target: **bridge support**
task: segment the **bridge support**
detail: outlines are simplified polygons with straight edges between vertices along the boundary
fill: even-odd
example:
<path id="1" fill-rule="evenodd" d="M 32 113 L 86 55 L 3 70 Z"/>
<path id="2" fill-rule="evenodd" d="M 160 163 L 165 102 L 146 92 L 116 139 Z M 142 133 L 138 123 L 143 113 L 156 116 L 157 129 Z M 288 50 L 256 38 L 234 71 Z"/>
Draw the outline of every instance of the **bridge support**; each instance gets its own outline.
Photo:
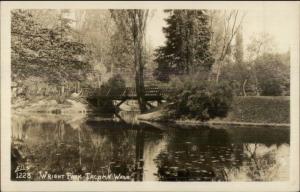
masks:
<path id="1" fill-rule="evenodd" d="M 124 99 L 120 101 L 116 106 L 117 108 L 127 100 L 125 99 Z"/>
<path id="2" fill-rule="evenodd" d="M 116 91 L 112 93 L 110 88 L 108 91 L 99 89 L 100 90 L 96 89 L 94 92 L 86 91 L 88 95 L 87 99 L 91 101 L 93 105 L 95 105 L 99 108 L 104 108 L 104 109 L 108 108 L 110 109 L 114 108 L 115 109 L 120 107 L 125 101 L 130 100 L 137 100 L 138 98 L 136 93 L 135 88 L 133 88 L 127 87 L 123 90 Z M 165 95 L 171 92 L 165 89 L 161 89 L 155 86 L 151 86 L 149 87 L 145 87 L 145 93 L 144 98 L 146 101 L 146 106 L 151 109 L 159 106 L 161 105 Z M 151 102 L 155 102 L 156 100 L 157 104 L 157 106 L 156 105 L 156 103 L 152 104 Z M 118 102 L 113 102 L 113 101 L 117 101 Z"/>
<path id="3" fill-rule="evenodd" d="M 160 106 L 162 104 L 162 100 L 157 100 L 157 106 Z"/>
<path id="4" fill-rule="evenodd" d="M 146 105 L 150 107 L 151 109 L 156 107 L 154 106 L 148 102 L 146 102 Z"/>

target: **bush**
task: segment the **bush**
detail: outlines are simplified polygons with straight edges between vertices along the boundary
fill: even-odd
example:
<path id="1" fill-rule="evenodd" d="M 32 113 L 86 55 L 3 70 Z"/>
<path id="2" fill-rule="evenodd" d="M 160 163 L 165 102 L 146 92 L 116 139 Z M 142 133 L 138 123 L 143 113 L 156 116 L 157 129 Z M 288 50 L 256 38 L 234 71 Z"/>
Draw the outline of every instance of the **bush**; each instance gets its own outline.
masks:
<path id="1" fill-rule="evenodd" d="M 289 56 L 287 56 L 287 59 L 282 58 L 285 56 L 278 54 L 265 54 L 260 57 L 257 58 L 254 62 L 255 69 L 257 76 L 258 83 L 261 90 L 261 95 L 264 96 L 276 96 L 287 95 L 289 94 L 290 84 L 290 73 L 289 60 Z"/>
<path id="2" fill-rule="evenodd" d="M 262 91 L 261 95 L 266 96 L 280 96 L 282 94 L 283 90 L 282 85 L 281 87 L 281 83 L 278 79 L 274 78 L 272 79 L 267 79 L 261 82 L 260 87 L 262 90 Z"/>
<path id="3" fill-rule="evenodd" d="M 124 90 L 126 86 L 125 83 L 124 79 L 119 75 L 116 75 L 112 77 L 105 83 L 100 87 L 100 90 L 96 90 L 95 93 L 96 94 L 112 96 L 121 94 Z M 111 98 L 101 98 L 103 99 L 96 101 L 90 100 L 88 101 L 94 105 L 97 105 L 97 110 L 103 112 L 111 112 L 115 111 L 115 107 Z"/>
<path id="4" fill-rule="evenodd" d="M 174 93 L 170 96 L 168 98 L 169 101 L 175 103 L 170 107 L 173 109 L 175 118 L 180 118 L 184 117 L 189 118 L 193 118 L 204 121 L 212 118 L 219 117 L 224 117 L 226 116 L 232 102 L 233 96 L 232 90 L 228 83 L 219 83 L 211 82 L 200 79 L 198 75 L 192 75 L 187 77 L 175 78 L 171 80 L 170 85 L 174 89 L 175 89 Z"/>
<path id="5" fill-rule="evenodd" d="M 109 95 L 115 95 L 120 94 L 120 92 L 124 91 L 124 90 L 126 86 L 125 80 L 118 74 L 110 78 L 107 82 L 102 85 L 100 89 L 101 93 L 106 94 L 109 90 Z"/>

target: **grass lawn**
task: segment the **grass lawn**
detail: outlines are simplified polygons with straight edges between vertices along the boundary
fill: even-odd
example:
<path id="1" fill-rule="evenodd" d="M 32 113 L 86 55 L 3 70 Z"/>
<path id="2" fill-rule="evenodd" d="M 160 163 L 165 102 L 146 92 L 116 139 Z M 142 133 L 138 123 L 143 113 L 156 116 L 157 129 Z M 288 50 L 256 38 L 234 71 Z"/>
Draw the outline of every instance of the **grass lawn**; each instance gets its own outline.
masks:
<path id="1" fill-rule="evenodd" d="M 235 98 L 228 116 L 223 120 L 230 121 L 244 122 L 267 123 L 290 123 L 290 97 L 276 96 L 273 97 L 269 96 L 254 96 L 252 97 L 237 97 Z"/>

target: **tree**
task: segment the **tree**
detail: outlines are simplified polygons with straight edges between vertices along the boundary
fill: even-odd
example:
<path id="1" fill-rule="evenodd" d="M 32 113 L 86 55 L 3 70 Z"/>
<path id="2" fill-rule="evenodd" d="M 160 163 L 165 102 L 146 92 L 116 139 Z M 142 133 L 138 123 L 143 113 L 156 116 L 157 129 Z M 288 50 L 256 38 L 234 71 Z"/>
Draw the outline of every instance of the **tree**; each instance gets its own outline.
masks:
<path id="1" fill-rule="evenodd" d="M 238 64 L 243 64 L 244 60 L 243 42 L 242 27 L 242 26 L 238 29 L 235 39 L 235 46 L 234 53 L 235 63 Z"/>
<path id="2" fill-rule="evenodd" d="M 79 79 L 84 79 L 83 72 L 89 69 L 89 52 L 85 45 L 74 40 L 72 36 L 71 20 L 63 17 L 64 11 L 60 11 L 60 16 L 56 21 L 54 25 L 50 28 L 45 27 L 39 23 L 33 15 L 30 10 L 13 10 L 12 15 L 11 30 L 12 38 L 11 49 L 13 80 L 25 79 L 32 76 L 41 77 L 47 82 L 62 83 L 62 84 L 66 81 L 78 80 Z"/>
<path id="3" fill-rule="evenodd" d="M 274 39 L 270 34 L 266 33 L 258 33 L 260 34 L 255 34 L 250 37 L 250 44 L 247 45 L 247 60 L 252 61 L 256 59 L 258 57 L 266 53 L 274 53 L 276 50 L 275 40 Z"/>
<path id="4" fill-rule="evenodd" d="M 180 76 L 172 79 L 169 84 L 173 91 L 167 98 L 172 104 L 169 106 L 171 118 L 194 118 L 199 120 L 204 121 L 217 117 L 225 117 L 231 105 L 233 96 L 231 86 L 225 81 L 218 84 L 212 81 L 203 81 L 202 77 L 198 74 L 193 74 L 186 76 Z"/>
<path id="5" fill-rule="evenodd" d="M 135 74 L 134 48 L 133 39 L 129 26 L 123 26 L 123 23 L 118 18 L 119 14 L 121 14 L 119 11 L 117 16 L 115 11 L 112 15 L 114 17 L 116 28 L 111 38 L 111 47 L 110 52 L 111 58 L 110 62 L 112 63 L 111 68 L 112 72 L 116 71 L 117 68 L 121 69 L 122 73 L 120 74 L 125 78 L 123 79 L 127 79 L 127 85 L 129 82 L 130 86 L 135 86 L 135 79 L 134 75 L 131 74 Z M 132 85 L 130 84 L 133 83 Z"/>
<path id="6" fill-rule="evenodd" d="M 225 64 L 222 69 L 222 73 L 219 78 L 219 82 L 224 81 L 226 81 L 230 83 L 233 89 L 235 95 L 242 95 L 246 96 L 247 95 L 247 91 L 246 86 L 250 85 L 250 73 L 247 62 L 243 62 L 242 64 L 239 64 L 232 62 Z"/>
<path id="7" fill-rule="evenodd" d="M 165 10 L 171 15 L 166 20 L 168 26 L 162 29 L 167 39 L 166 45 L 161 47 L 156 50 L 156 57 L 155 61 L 159 64 L 155 74 L 159 80 L 169 81 L 169 75 L 176 74 L 187 74 L 202 71 L 205 80 L 205 75 L 210 70 L 213 60 L 209 46 L 211 32 L 208 26 L 208 16 L 205 10 Z"/>
<path id="8" fill-rule="evenodd" d="M 210 28 L 214 31 L 211 35 L 211 49 L 214 56 L 215 60 L 214 66 L 211 75 L 211 80 L 214 76 L 217 83 L 220 77 L 222 68 L 227 57 L 232 53 L 231 48 L 232 50 L 232 42 L 237 34 L 242 24 L 245 14 L 241 14 L 238 10 L 233 10 L 229 12 L 225 11 L 223 12 L 211 11 L 210 14 L 211 19 Z"/>
<path id="9" fill-rule="evenodd" d="M 254 67 L 256 74 L 257 79 L 259 86 L 260 91 L 261 89 L 261 95 L 268 96 L 277 96 L 289 94 L 289 87 L 290 83 L 289 79 L 289 60 L 285 59 L 285 55 L 279 54 L 262 54 L 264 55 L 258 57 L 254 62 Z"/>
<path id="10" fill-rule="evenodd" d="M 246 86 L 249 76 L 249 74 L 248 69 L 245 62 L 244 61 L 243 41 L 242 28 L 242 26 L 240 26 L 237 32 L 235 39 L 235 43 L 234 58 L 236 67 L 238 74 L 237 72 L 236 76 L 238 79 L 240 90 L 241 90 L 243 95 L 246 96 Z"/>
<path id="11" fill-rule="evenodd" d="M 149 11 L 149 10 L 134 9 L 132 10 L 112 10 L 111 13 L 117 24 L 121 30 L 119 32 L 123 33 L 130 32 L 132 40 L 133 45 L 134 61 L 135 77 L 136 91 L 139 105 L 141 112 L 145 112 L 147 108 L 146 107 L 146 102 L 144 96 L 144 83 L 143 72 L 145 64 L 144 52 L 145 32 Z"/>
<path id="12" fill-rule="evenodd" d="M 251 95 L 270 95 L 274 96 L 281 95 L 289 95 L 289 53 L 283 54 L 278 54 L 274 52 L 275 46 L 271 36 L 267 34 L 262 34 L 259 36 L 253 36 L 251 39 L 251 43 L 247 47 L 245 61 L 242 56 L 244 55 L 241 48 L 242 38 L 237 31 L 235 38 L 236 42 L 234 46 L 233 59 L 232 61 L 227 63 L 225 61 L 220 77 L 220 81 L 230 81 L 235 90 L 235 94 L 244 96 Z"/>
<path id="13" fill-rule="evenodd" d="M 112 38 L 115 33 L 116 29 L 115 23 L 114 23 L 110 13 L 108 10 L 82 10 L 80 11 L 75 11 L 76 23 L 75 27 L 78 35 L 78 40 L 85 43 L 89 47 L 92 52 L 94 59 L 102 65 L 110 69 L 111 67 L 111 54 L 110 52 L 112 48 Z"/>
<path id="14" fill-rule="evenodd" d="M 98 87 L 104 82 L 110 78 L 114 75 L 115 58 L 116 56 L 112 51 L 114 50 L 116 42 L 113 38 L 113 36 L 116 32 L 116 26 L 112 18 L 109 10 L 74 10 L 75 23 L 75 27 L 76 32 L 75 36 L 78 41 L 86 44 L 89 50 L 91 50 L 91 55 L 92 59 L 91 63 L 93 71 L 93 74 L 91 74 L 89 80 Z"/>
<path id="15" fill-rule="evenodd" d="M 263 55 L 268 54 L 274 53 L 274 52 L 276 48 L 275 43 L 273 37 L 269 34 L 265 33 L 261 33 L 261 34 L 252 35 L 250 43 L 247 47 L 247 55 L 248 65 L 250 69 L 250 74 L 248 80 L 252 79 L 254 82 L 254 87 L 256 95 L 260 95 L 260 89 L 259 91 L 260 86 L 258 81 L 256 68 L 254 65 L 255 60 Z"/>

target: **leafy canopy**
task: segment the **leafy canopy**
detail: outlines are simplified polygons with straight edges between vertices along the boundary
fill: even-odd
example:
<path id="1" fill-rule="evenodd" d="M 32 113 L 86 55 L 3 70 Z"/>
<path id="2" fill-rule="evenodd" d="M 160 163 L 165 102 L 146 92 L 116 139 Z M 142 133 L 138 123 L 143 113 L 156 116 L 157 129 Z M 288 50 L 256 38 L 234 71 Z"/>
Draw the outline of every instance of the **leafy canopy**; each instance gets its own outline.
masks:
<path id="1" fill-rule="evenodd" d="M 89 69 L 89 52 L 84 44 L 77 41 L 73 36 L 73 30 L 71 27 L 71 20 L 63 17 L 63 11 L 61 14 L 55 25 L 51 28 L 47 28 L 38 23 L 29 10 L 14 10 L 10 13 L 12 14 L 11 31 L 12 36 L 11 39 L 11 46 L 12 54 L 11 52 L 13 80 L 17 78 L 19 79 L 25 79 L 32 76 L 41 77 L 47 81 L 52 82 L 62 82 L 70 80 L 79 80 L 85 77 L 83 72 Z"/>

